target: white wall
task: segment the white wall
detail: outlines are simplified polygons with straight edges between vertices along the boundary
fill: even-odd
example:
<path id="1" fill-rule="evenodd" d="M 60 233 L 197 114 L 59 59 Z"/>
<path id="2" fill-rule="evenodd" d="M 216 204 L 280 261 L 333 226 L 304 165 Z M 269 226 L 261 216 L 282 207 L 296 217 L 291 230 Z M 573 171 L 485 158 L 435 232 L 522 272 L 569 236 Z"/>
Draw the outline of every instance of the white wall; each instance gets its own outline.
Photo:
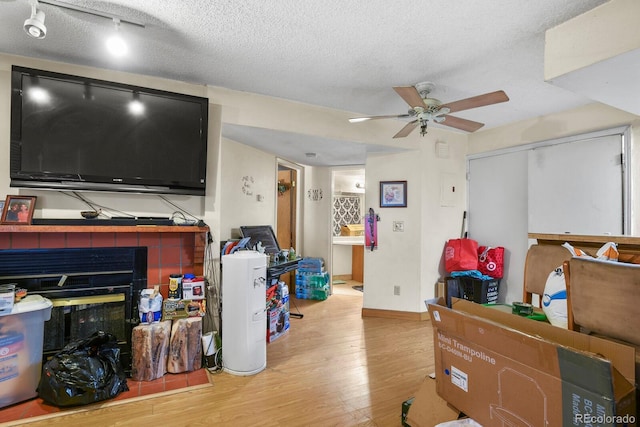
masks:
<path id="1" fill-rule="evenodd" d="M 330 255 L 331 237 L 331 224 L 332 220 L 331 211 L 332 207 L 331 192 L 331 169 L 324 167 L 305 167 L 303 175 L 302 207 L 303 211 L 302 224 L 303 239 L 301 255 L 308 257 L 320 257 L 324 259 L 326 268 L 331 272 L 331 259 Z M 314 197 L 321 192 L 322 198 Z"/>
<path id="2" fill-rule="evenodd" d="M 221 175 L 220 206 L 221 221 L 220 226 L 220 240 L 224 241 L 230 238 L 238 238 L 240 226 L 249 225 L 272 225 L 275 232 L 276 188 L 276 175 L 277 165 L 275 156 L 261 151 L 240 143 L 223 138 L 221 146 L 221 159 L 219 167 Z M 258 196 L 262 196 L 262 201 L 258 201 Z"/>
<path id="3" fill-rule="evenodd" d="M 426 312 L 425 300 L 435 296 L 435 284 L 444 273 L 441 269 L 442 253 L 446 240 L 460 236 L 462 214 L 465 209 L 466 187 L 464 157 L 466 153 L 466 136 L 458 133 L 441 133 L 432 128 L 425 137 L 414 135 L 419 149 L 412 152 L 381 156 L 370 156 L 366 163 L 366 213 L 371 206 L 381 216 L 378 225 L 378 250 L 371 251 L 365 248 L 364 297 L 363 308 L 412 312 Z M 379 208 L 379 181 L 407 180 L 407 208 Z M 444 182 L 454 184 L 456 188 L 454 196 L 446 195 L 446 203 L 442 203 L 441 191 Z M 436 154 L 436 142 L 447 143 L 448 158 L 439 158 Z M 393 221 L 403 221 L 404 232 L 393 232 Z M 400 286 L 400 295 L 394 295 L 394 286 Z"/>

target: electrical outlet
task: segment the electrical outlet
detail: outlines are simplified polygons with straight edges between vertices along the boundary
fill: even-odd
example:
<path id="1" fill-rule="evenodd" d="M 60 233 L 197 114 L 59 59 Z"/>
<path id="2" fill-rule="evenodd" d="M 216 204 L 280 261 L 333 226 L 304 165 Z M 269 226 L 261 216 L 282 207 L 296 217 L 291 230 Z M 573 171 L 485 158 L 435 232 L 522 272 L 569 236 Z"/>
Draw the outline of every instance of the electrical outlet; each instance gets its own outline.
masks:
<path id="1" fill-rule="evenodd" d="M 393 221 L 393 231 L 396 232 L 403 232 L 404 230 L 404 222 L 402 221 Z"/>
<path id="2" fill-rule="evenodd" d="M 400 294 L 400 286 L 398 285 L 394 285 L 394 295 L 399 296 Z"/>

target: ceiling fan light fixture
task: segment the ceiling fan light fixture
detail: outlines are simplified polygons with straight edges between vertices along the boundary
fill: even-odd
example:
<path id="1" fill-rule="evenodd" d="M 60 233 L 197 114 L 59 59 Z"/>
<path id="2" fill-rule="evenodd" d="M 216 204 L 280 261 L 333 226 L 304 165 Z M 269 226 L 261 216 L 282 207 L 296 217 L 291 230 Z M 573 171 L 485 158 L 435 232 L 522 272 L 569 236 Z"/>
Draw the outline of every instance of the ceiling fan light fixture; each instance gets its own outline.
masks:
<path id="1" fill-rule="evenodd" d="M 31 6 L 32 10 L 30 18 L 26 19 L 23 26 L 24 30 L 28 34 L 32 37 L 38 39 L 43 39 L 46 35 L 47 29 L 44 23 L 45 15 L 43 11 L 37 8 L 37 1 L 34 1 Z"/>

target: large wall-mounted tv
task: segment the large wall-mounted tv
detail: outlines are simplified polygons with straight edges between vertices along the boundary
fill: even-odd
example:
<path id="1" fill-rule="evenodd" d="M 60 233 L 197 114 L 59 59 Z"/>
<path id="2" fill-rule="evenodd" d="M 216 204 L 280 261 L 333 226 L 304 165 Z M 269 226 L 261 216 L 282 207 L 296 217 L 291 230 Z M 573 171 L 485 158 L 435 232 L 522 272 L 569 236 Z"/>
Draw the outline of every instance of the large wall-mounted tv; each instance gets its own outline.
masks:
<path id="1" fill-rule="evenodd" d="M 22 67 L 12 66 L 10 166 L 11 187 L 23 187 L 47 189 L 125 191 L 143 193 L 205 195 L 207 153 L 208 99 L 194 96 Z"/>

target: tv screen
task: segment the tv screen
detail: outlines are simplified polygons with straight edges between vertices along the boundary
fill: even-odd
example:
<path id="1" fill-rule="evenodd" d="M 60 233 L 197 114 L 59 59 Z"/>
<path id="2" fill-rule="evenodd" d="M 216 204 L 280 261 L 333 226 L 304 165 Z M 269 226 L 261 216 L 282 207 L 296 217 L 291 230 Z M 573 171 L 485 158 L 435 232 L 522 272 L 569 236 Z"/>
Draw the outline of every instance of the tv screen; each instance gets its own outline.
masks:
<path id="1" fill-rule="evenodd" d="M 51 189 L 122 191 L 197 195 L 205 195 L 208 112 L 208 98 L 187 95 L 28 68 L 13 66 L 12 73 L 10 170 L 11 186 Z"/>

